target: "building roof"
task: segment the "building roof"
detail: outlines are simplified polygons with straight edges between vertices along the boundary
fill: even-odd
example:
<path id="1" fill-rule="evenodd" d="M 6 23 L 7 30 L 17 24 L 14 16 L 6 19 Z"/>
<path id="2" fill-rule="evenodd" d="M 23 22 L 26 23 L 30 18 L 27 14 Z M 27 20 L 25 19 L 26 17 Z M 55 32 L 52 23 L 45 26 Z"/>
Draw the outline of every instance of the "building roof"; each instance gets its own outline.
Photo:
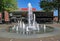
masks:
<path id="1" fill-rule="evenodd" d="M 28 11 L 28 8 L 19 8 L 19 11 Z M 36 8 L 32 8 L 32 11 L 36 11 Z"/>

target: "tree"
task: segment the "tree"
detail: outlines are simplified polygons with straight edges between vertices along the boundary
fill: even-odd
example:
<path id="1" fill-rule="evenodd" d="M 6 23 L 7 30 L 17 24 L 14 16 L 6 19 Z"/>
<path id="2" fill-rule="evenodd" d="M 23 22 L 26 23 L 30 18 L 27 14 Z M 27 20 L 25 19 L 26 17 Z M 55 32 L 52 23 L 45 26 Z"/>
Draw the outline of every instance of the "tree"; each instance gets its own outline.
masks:
<path id="1" fill-rule="evenodd" d="M 60 7 L 60 0 L 41 0 L 40 4 L 39 2 L 41 8 L 43 8 L 43 10 L 47 11 L 58 10 L 58 21 L 59 23 L 60 14 L 59 13 L 60 9 L 59 11 Z"/>
<path id="2" fill-rule="evenodd" d="M 0 0 L 0 13 L 2 11 L 3 5 L 3 4 L 2 0 Z"/>
<path id="3" fill-rule="evenodd" d="M 1 10 L 0 11 L 5 11 L 3 10 L 12 11 L 16 9 L 17 9 L 17 0 L 1 0 L 0 2 L 1 6 L 0 4 L 1 9 L 0 7 Z"/>

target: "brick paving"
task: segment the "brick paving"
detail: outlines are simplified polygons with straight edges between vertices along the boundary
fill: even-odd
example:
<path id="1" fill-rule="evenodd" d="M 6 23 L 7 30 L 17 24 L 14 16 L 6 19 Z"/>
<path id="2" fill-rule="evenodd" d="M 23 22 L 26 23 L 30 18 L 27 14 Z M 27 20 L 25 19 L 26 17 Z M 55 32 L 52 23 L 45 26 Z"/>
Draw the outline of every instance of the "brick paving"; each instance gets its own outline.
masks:
<path id="1" fill-rule="evenodd" d="M 28 39 L 16 39 L 4 38 L 0 38 L 0 41 L 60 41 L 60 35 L 56 35 L 58 36 L 46 37 L 42 38 L 38 38 Z"/>
<path id="2" fill-rule="evenodd" d="M 39 38 L 35 38 L 31 39 L 33 38 L 27 39 L 17 39 L 5 38 L 0 37 L 0 41 L 60 41 L 60 35 L 56 35 L 56 36 L 47 37 Z M 12 26 L 16 23 L 12 24 L 0 24 L 0 27 L 5 28 L 11 26 Z M 45 24 L 53 27 L 60 27 L 60 24 Z"/>

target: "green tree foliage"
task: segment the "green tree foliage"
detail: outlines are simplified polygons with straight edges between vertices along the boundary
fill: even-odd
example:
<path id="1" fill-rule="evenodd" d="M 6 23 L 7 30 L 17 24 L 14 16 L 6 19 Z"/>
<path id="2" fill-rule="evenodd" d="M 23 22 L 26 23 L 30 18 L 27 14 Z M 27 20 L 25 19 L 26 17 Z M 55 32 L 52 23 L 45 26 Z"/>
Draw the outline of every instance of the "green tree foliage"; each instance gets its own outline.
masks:
<path id="1" fill-rule="evenodd" d="M 13 11 L 13 10 L 17 9 L 17 0 L 1 0 L 0 2 L 1 6 L 0 4 L 1 9 L 0 7 L 1 10 L 0 11 L 5 10 L 9 11 Z"/>
<path id="2" fill-rule="evenodd" d="M 60 4 L 60 0 L 41 0 L 40 4 L 39 2 L 41 8 L 43 8 L 43 10 L 47 11 L 58 10 L 58 22 L 59 20 L 59 14 Z"/>
<path id="3" fill-rule="evenodd" d="M 3 5 L 3 4 L 2 0 L 0 0 L 0 13 L 2 11 Z"/>
<path id="4" fill-rule="evenodd" d="M 40 2 L 40 7 L 44 9 L 42 10 L 49 11 L 50 11 L 54 9 L 53 6 L 53 2 L 49 2 L 49 1 L 44 0 Z"/>

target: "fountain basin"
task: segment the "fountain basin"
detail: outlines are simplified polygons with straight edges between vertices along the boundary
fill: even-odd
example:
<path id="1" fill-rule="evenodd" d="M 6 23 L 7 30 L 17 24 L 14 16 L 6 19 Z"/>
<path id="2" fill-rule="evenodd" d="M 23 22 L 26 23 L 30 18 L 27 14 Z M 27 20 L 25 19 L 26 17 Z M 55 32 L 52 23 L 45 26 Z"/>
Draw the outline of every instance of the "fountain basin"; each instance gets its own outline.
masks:
<path id="1" fill-rule="evenodd" d="M 29 33 L 31 33 L 27 35 L 38 34 L 49 33 L 54 31 L 54 28 L 49 26 L 46 26 L 46 29 L 44 33 L 44 28 L 42 27 L 43 28 L 39 27 L 40 30 L 39 31 L 37 30 L 32 30 L 32 28 L 28 28 L 30 29 Z M 7 27 L 9 28 L 4 31 L 11 33 L 16 33 L 16 30 L 12 30 L 12 26 L 9 26 L 11 27 Z M 19 32 L 18 30 L 18 34 L 21 34 L 23 35 L 23 29 L 21 27 Z M 26 30 L 24 30 L 24 34 L 26 35 Z M 21 30 L 21 33 L 20 32 Z M 35 33 L 34 34 L 34 32 L 35 32 Z"/>
<path id="2" fill-rule="evenodd" d="M 51 27 L 54 29 L 50 32 L 51 31 L 42 33 L 31 34 L 27 35 L 27 34 L 22 35 L 24 34 L 19 34 L 18 32 L 18 35 L 15 31 L 14 33 L 12 32 L 8 32 L 6 29 L 8 28 L 1 28 L 0 31 L 0 37 L 7 38 L 13 38 L 20 39 L 18 38 L 23 39 L 37 38 L 46 37 L 58 35 L 60 34 L 60 28 L 56 27 Z M 49 27 L 51 30 L 50 26 Z M 48 29 L 47 28 L 47 30 L 48 30 Z"/>

